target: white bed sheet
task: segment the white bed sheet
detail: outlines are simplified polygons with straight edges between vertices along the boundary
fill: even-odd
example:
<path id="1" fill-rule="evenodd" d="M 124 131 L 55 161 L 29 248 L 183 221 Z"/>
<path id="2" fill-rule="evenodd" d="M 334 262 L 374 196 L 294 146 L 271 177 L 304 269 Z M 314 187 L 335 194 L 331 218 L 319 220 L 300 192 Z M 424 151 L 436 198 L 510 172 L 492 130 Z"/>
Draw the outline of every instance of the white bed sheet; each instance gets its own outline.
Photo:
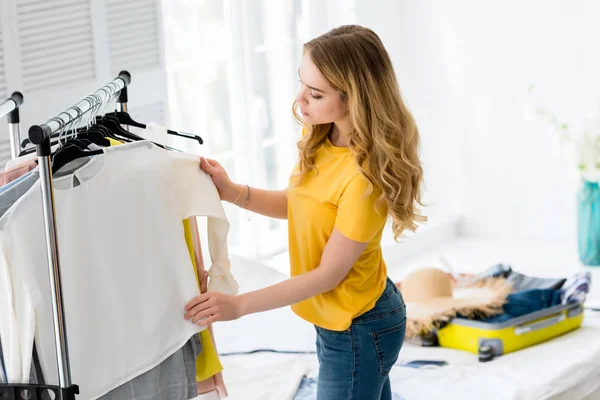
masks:
<path id="1" fill-rule="evenodd" d="M 572 400 L 583 399 L 600 387 L 600 313 L 586 313 L 582 328 L 545 343 L 499 357 L 488 363 L 479 363 L 475 355 L 469 353 L 447 349 L 435 348 L 424 348 L 407 345 L 402 349 L 399 362 L 417 359 L 446 360 L 449 366 L 431 370 L 418 370 L 400 367 L 393 368 L 391 375 L 393 389 L 407 399 L 502 399 L 522 400 L 547 399 L 557 397 Z"/>
<path id="2" fill-rule="evenodd" d="M 406 344 L 401 352 L 398 364 L 391 372 L 392 389 L 406 399 L 478 399 L 493 400 L 548 399 L 591 400 L 600 399 L 600 312 L 586 311 L 582 328 L 542 344 L 497 358 L 490 363 L 478 363 L 476 355 L 451 349 L 417 347 Z M 567 276 L 581 270 L 570 251 L 553 244 L 536 243 L 530 244 L 461 239 L 430 252 L 425 256 L 389 268 L 392 279 L 397 280 L 414 268 L 425 265 L 440 265 L 439 258 L 442 254 L 460 271 L 477 272 L 498 262 L 510 263 L 519 272 L 540 276 Z M 280 399 L 293 398 L 294 385 L 298 385 L 303 375 L 316 376 L 318 366 L 315 354 L 300 355 L 261 353 L 247 355 L 223 356 L 224 376 L 232 399 Z M 239 320 L 215 325 L 219 353 L 245 352 L 260 349 L 273 349 L 283 351 L 314 352 L 315 328 L 299 319 L 289 308 L 248 316 Z M 243 291 L 253 290 L 283 280 L 285 276 L 261 264 L 240 258 L 232 258 L 233 269 Z M 433 370 L 416 370 L 398 365 L 416 359 L 448 360 L 448 366 Z M 593 285 L 589 303 L 597 303 L 600 298 L 599 285 Z M 600 269 L 592 270 L 594 282 L 600 282 Z"/>
<path id="3" fill-rule="evenodd" d="M 475 355 L 450 349 L 418 347 L 406 344 L 402 350 L 397 364 L 390 374 L 392 390 L 407 400 L 447 399 L 524 400 L 544 399 L 569 400 L 585 399 L 590 400 L 600 399 L 600 316 L 587 313 L 583 328 L 543 344 L 497 358 L 490 363 L 479 363 Z M 225 380 L 232 400 L 275 400 L 292 399 L 303 376 L 316 377 L 318 372 L 318 363 L 314 354 L 302 355 L 260 352 L 253 354 L 222 357 Z M 431 370 L 402 367 L 402 363 L 418 359 L 443 360 L 449 362 L 448 366 Z"/>
<path id="4" fill-rule="evenodd" d="M 310 371 L 318 364 L 315 355 L 294 355 L 274 353 L 257 353 L 249 355 L 226 356 L 221 358 L 224 368 L 223 375 L 229 395 L 227 400 L 292 400 L 297 392 L 303 376 L 314 374 Z"/>

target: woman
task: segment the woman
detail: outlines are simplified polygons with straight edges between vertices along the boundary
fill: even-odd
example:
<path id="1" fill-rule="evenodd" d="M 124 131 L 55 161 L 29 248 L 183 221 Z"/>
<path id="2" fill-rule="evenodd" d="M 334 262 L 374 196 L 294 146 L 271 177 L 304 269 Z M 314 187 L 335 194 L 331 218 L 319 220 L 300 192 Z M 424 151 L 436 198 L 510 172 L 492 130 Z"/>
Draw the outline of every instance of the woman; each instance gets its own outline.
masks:
<path id="1" fill-rule="evenodd" d="M 235 296 L 209 292 L 195 298 L 186 305 L 186 318 L 203 326 L 217 321 L 234 320 L 244 315 L 291 305 L 295 313 L 315 326 L 317 333 L 317 351 L 319 362 L 318 399 L 391 399 L 391 390 L 388 375 L 399 354 L 405 334 L 406 312 L 400 292 L 388 278 L 380 242 L 388 214 L 392 219 L 395 240 L 405 229 L 416 230 L 416 222 L 427 220 L 418 213 L 422 169 L 418 155 L 419 134 L 413 118 L 403 103 L 390 58 L 378 36 L 371 30 L 358 26 L 341 26 L 307 43 L 299 71 L 301 87 L 293 106 L 294 117 L 304 126 L 303 135 L 298 144 L 299 160 L 286 190 L 277 191 L 261 190 L 233 183 L 221 165 L 213 160 L 201 160 L 201 168 L 212 177 L 222 199 L 263 215 L 288 220 L 291 279 L 263 289 Z"/>

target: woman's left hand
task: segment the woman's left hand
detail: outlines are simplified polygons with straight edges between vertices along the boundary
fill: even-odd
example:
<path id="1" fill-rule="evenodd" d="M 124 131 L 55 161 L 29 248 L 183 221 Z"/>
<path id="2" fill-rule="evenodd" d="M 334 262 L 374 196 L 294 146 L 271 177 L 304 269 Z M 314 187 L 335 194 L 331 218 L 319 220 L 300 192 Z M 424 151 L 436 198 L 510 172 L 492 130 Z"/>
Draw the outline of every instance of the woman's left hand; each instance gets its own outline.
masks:
<path id="1" fill-rule="evenodd" d="M 218 292 L 206 292 L 192 299 L 185 307 L 185 319 L 201 326 L 207 326 L 218 321 L 228 321 L 240 318 L 243 314 L 241 300 L 240 296 L 228 295 Z"/>

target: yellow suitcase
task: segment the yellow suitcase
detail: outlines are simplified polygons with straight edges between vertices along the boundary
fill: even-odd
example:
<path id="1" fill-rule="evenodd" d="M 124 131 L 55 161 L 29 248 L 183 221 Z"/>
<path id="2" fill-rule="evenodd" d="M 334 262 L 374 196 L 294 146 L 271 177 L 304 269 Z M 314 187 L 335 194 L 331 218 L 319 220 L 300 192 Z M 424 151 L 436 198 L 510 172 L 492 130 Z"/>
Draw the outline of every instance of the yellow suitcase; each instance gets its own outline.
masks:
<path id="1" fill-rule="evenodd" d="M 559 305 L 498 323 L 491 323 L 460 318 L 456 318 L 436 331 L 438 346 L 468 351 L 479 355 L 480 361 L 489 361 L 495 356 L 505 354 L 531 346 L 548 340 L 580 327 L 583 320 L 583 306 L 581 303 Z"/>

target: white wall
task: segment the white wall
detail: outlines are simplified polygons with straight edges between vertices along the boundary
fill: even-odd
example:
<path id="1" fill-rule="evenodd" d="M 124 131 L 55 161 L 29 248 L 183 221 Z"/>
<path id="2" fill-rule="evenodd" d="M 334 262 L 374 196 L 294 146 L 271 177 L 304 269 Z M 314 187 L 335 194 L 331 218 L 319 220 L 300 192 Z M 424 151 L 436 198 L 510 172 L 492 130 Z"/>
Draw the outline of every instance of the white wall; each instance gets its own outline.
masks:
<path id="1" fill-rule="evenodd" d="M 573 239 L 575 235 L 575 183 L 569 179 L 568 164 L 560 158 L 548 131 L 533 129 L 524 116 L 527 106 L 527 87 L 536 82 L 540 97 L 561 117 L 572 123 L 580 122 L 588 108 L 595 105 L 600 95 L 600 23 L 600 2 L 544 0 L 485 2 L 473 0 L 403 0 L 368 0 L 336 1 L 311 2 L 312 36 L 344 23 L 359 23 L 373 28 L 381 37 L 391 54 L 404 96 L 420 127 L 427 189 L 425 201 L 441 212 L 465 215 L 464 233 L 487 237 L 513 237 L 555 239 Z M 19 67 L 26 55 L 19 39 L 24 34 L 18 22 L 16 0 L 0 1 L 0 28 L 6 95 L 14 90 L 25 91 L 26 101 L 23 111 L 24 130 L 66 106 L 113 75 L 115 69 L 128 68 L 128 52 L 109 43 L 122 42 L 123 32 L 134 32 L 119 25 L 110 27 L 105 17 L 110 7 L 126 7 L 117 1 L 89 2 L 93 24 L 95 79 L 88 79 L 75 86 L 67 85 L 29 92 L 24 84 L 27 71 Z M 160 67 L 147 71 L 134 71 L 131 94 L 131 108 L 161 104 L 164 99 L 164 72 Z M 6 125 L 0 122 L 0 137 L 6 138 Z M 135 0 L 140 5 L 154 4 L 154 0 Z"/>
<path id="2" fill-rule="evenodd" d="M 420 126 L 423 144 L 422 152 L 427 184 L 427 201 L 448 212 L 463 212 L 465 216 L 464 233 L 493 238 L 526 238 L 559 240 L 575 238 L 576 210 L 575 196 L 576 182 L 570 179 L 569 164 L 560 157 L 549 131 L 534 129 L 525 116 L 529 98 L 526 90 L 531 83 L 535 83 L 541 99 L 561 117 L 576 126 L 600 98 L 600 25 L 597 18 L 600 14 L 600 2 L 544 0 L 489 2 L 471 1 L 376 1 L 377 7 L 371 1 L 359 0 L 357 8 L 358 23 L 371 27 L 379 34 L 391 54 L 404 95 Z"/>
<path id="3" fill-rule="evenodd" d="M 83 0 L 71 2 L 43 2 L 28 0 L 0 0 L 0 102 L 14 91 L 22 91 L 25 101 L 20 111 L 22 139 L 26 138 L 30 125 L 41 124 L 116 77 L 120 70 L 128 70 L 133 77 L 129 91 L 129 111 L 134 118 L 140 121 L 166 122 L 164 116 L 167 107 L 166 78 L 163 62 L 160 2 L 156 0 L 129 0 L 125 2 L 118 0 Z M 8 144 L 8 126 L 3 118 L 0 122 L 0 168 L 4 169 L 4 164 L 10 156 Z"/>

